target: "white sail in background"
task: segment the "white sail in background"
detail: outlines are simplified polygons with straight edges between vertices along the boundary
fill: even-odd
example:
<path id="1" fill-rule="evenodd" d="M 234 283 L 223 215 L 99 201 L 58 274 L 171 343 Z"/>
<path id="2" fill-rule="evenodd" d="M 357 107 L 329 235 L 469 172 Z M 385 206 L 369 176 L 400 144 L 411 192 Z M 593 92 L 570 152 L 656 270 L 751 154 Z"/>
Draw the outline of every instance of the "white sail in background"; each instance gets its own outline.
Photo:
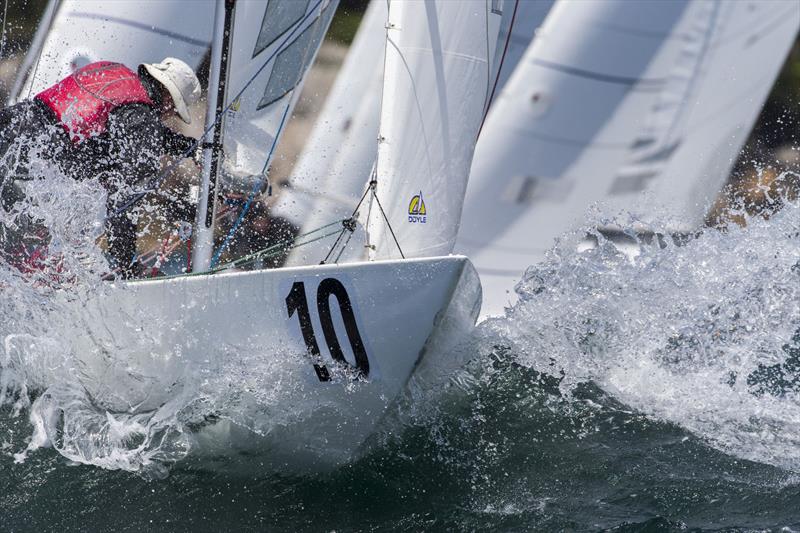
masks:
<path id="1" fill-rule="evenodd" d="M 492 88 L 493 102 L 500 93 L 523 56 L 538 29 L 556 0 L 508 0 L 502 4 L 502 12 L 503 18 L 500 26 L 494 64 L 497 70 L 496 79 Z"/>
<path id="2" fill-rule="evenodd" d="M 35 51 L 29 68 L 22 72 L 18 100 L 29 98 L 67 76 L 75 69 L 95 61 L 105 60 L 119 62 L 133 68 L 142 63 L 160 62 L 166 55 L 182 59 L 195 69 L 200 66 L 210 47 L 214 9 L 214 2 L 191 0 L 176 2 L 150 2 L 145 9 L 139 0 L 115 0 L 111 2 L 99 0 L 65 0 L 51 5 L 57 10 L 50 21 L 46 16 L 43 22 L 47 27 L 40 28 L 46 36 L 41 44 L 41 49 Z"/>
<path id="3" fill-rule="evenodd" d="M 484 314 L 497 314 L 514 299 L 512 288 L 527 267 L 540 259 L 558 236 L 579 224 L 588 206 L 597 201 L 641 214 L 669 211 L 673 216 L 672 231 L 696 227 L 703 219 L 706 208 L 726 179 L 800 27 L 800 3 L 776 0 L 728 2 L 709 0 L 646 2 L 612 0 L 601 2 L 557 2 L 488 116 L 476 152 L 456 251 L 467 254 L 476 262 L 485 290 Z"/>
<path id="4" fill-rule="evenodd" d="M 289 187 L 282 191 L 278 201 L 272 209 L 272 214 L 283 217 L 299 228 L 302 234 L 350 216 L 363 192 L 376 158 L 386 30 L 385 25 L 388 14 L 387 2 L 380 0 L 373 0 L 367 9 L 351 46 L 301 155 L 292 172 Z M 286 265 L 317 264 L 323 259 L 331 243 L 326 240 L 293 249 Z"/>
<path id="5" fill-rule="evenodd" d="M 401 257 L 395 237 L 407 258 L 449 254 L 454 244 L 475 143 L 492 83 L 492 64 L 501 15 L 500 10 L 492 9 L 498 2 L 474 1 L 392 2 L 389 6 L 385 68 L 377 167 L 377 202 L 373 202 L 369 221 L 370 245 L 374 247 L 373 259 Z"/>
<path id="6" fill-rule="evenodd" d="M 223 144 L 225 155 L 225 170 L 232 173 L 256 175 L 265 173 L 279 134 L 290 117 L 308 68 L 314 60 L 339 0 L 271 0 L 267 2 L 240 1 L 235 4 L 232 39 L 230 46 L 226 95 L 226 105 L 236 98 L 223 123 Z"/>
<path id="7" fill-rule="evenodd" d="M 684 104 L 668 119 L 663 118 L 661 110 L 673 104 L 681 75 L 679 62 L 672 71 L 658 102 L 650 109 L 646 126 L 636 137 L 637 148 L 629 153 L 627 163 L 618 174 L 618 178 L 634 176 L 640 183 L 634 182 L 634 191 L 619 192 L 622 205 L 630 203 L 639 188 L 674 205 L 674 211 L 679 217 L 678 229 L 693 228 L 702 223 L 710 203 L 725 183 L 736 160 L 753 127 L 786 58 L 800 31 L 800 2 L 750 0 L 737 2 L 714 2 L 710 8 L 707 1 L 697 6 L 699 12 L 705 4 L 712 29 L 706 47 L 699 52 L 703 57 L 699 63 L 696 77 L 686 84 Z M 687 44 L 681 52 L 685 55 L 691 53 Z"/>

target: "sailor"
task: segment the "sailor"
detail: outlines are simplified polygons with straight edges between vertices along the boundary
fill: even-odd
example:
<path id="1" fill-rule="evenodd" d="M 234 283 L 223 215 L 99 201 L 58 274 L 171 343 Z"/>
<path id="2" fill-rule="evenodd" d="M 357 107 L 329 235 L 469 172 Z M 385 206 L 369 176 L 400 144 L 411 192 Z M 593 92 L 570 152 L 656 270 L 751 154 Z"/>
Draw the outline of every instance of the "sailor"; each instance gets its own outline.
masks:
<path id="1" fill-rule="evenodd" d="M 0 195 L 6 210 L 23 196 L 21 182 L 42 176 L 41 168 L 55 165 L 60 171 L 77 180 L 97 178 L 108 192 L 106 230 L 111 258 L 124 278 L 134 277 L 137 271 L 134 261 L 136 250 L 135 223 L 130 211 L 114 215 L 115 209 L 139 187 L 144 185 L 160 171 L 160 158 L 165 155 L 185 157 L 197 141 L 173 131 L 164 124 L 175 116 L 188 125 L 192 122 L 190 107 L 200 98 L 200 84 L 193 70 L 182 60 L 167 57 L 161 63 L 140 65 L 135 72 L 122 64 L 106 61 L 92 63 L 76 70 L 69 76 L 34 97 L 0 111 Z"/>

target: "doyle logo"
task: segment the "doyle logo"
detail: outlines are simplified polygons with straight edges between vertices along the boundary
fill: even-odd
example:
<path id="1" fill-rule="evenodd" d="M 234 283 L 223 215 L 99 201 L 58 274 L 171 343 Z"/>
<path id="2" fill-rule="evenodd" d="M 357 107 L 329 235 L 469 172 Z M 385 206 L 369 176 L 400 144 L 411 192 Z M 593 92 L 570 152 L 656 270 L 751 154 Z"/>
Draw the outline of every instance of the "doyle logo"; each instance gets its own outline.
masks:
<path id="1" fill-rule="evenodd" d="M 426 208 L 421 190 L 420 193 L 412 198 L 409 204 L 408 211 L 408 221 L 411 223 L 419 223 L 423 224 L 426 223 Z"/>

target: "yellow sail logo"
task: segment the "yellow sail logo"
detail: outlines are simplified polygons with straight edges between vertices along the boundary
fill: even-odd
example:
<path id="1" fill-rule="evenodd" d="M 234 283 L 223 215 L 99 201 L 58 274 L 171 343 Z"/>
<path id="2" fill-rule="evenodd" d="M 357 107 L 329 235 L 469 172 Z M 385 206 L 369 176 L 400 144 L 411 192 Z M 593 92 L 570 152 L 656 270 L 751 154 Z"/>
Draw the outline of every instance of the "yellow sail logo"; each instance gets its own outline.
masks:
<path id="1" fill-rule="evenodd" d="M 411 223 L 426 223 L 426 218 L 427 212 L 423 197 L 421 190 L 418 195 L 413 196 L 408 207 L 408 221 Z"/>

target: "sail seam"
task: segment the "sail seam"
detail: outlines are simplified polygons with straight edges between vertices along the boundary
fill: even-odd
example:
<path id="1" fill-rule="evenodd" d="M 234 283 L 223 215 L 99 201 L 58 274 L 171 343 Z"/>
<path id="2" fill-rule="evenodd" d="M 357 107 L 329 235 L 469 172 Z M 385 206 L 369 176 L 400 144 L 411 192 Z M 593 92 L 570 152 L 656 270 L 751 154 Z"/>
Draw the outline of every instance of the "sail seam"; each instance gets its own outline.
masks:
<path id="1" fill-rule="evenodd" d="M 571 75 L 608 83 L 629 86 L 637 86 L 642 89 L 647 90 L 658 90 L 667 80 L 658 78 L 654 79 L 638 78 L 599 73 L 561 64 L 551 62 L 539 59 L 534 59 L 532 63 L 549 69 L 559 71 Z"/>

